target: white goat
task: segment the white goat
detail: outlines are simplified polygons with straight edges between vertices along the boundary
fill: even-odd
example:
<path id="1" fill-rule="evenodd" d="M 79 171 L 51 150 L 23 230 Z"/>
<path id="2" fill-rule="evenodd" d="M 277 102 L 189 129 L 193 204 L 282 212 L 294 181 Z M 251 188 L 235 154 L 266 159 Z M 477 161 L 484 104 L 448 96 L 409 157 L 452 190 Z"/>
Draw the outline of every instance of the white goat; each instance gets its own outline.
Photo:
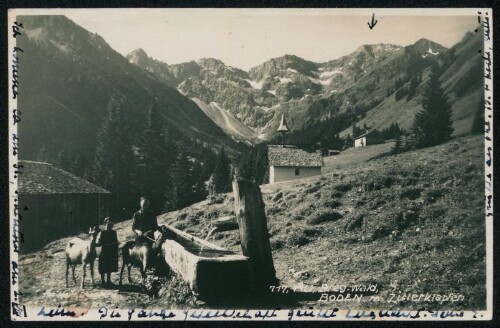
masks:
<path id="1" fill-rule="evenodd" d="M 94 286 L 94 263 L 97 255 L 96 252 L 96 238 L 99 230 L 94 227 L 89 228 L 90 240 L 83 240 L 76 237 L 69 241 L 66 247 L 66 287 L 68 287 L 68 279 L 69 267 L 72 266 L 72 275 L 74 283 L 76 284 L 75 271 L 76 265 L 83 264 L 83 273 L 81 287 L 83 290 L 86 276 L 86 265 L 89 264 L 90 268 L 92 286 Z"/>

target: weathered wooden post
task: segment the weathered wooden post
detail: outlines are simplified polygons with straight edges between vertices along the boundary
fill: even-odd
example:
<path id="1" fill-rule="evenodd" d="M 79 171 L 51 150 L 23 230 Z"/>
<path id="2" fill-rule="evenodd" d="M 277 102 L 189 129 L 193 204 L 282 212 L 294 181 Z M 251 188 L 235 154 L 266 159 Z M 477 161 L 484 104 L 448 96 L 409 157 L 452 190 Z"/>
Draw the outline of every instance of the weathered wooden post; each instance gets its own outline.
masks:
<path id="1" fill-rule="evenodd" d="M 235 201 L 235 212 L 238 223 L 242 250 L 243 254 L 249 258 L 249 262 L 250 274 L 254 288 L 258 290 L 269 289 L 269 286 L 279 284 L 273 262 L 264 205 L 261 192 L 258 185 L 242 179 L 233 180 L 233 189 Z"/>

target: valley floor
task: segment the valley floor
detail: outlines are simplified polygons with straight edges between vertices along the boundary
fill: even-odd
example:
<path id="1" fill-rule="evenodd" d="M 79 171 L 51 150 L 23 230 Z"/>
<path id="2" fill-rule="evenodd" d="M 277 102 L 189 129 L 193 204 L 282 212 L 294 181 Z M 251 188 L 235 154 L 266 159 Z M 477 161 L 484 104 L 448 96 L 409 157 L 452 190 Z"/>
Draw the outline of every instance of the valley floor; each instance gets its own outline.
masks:
<path id="1" fill-rule="evenodd" d="M 378 300 L 365 296 L 355 302 L 336 301 L 319 302 L 320 293 L 314 298 L 297 299 L 297 306 L 356 308 L 411 309 L 485 309 L 486 259 L 483 178 L 484 143 L 481 137 L 462 137 L 440 146 L 372 160 L 352 167 L 342 166 L 337 170 L 334 164 L 329 173 L 322 176 L 261 187 L 265 204 L 274 262 L 278 279 L 291 289 L 298 288 L 321 292 L 321 286 L 376 286 Z M 20 287 L 23 303 L 30 305 L 68 304 L 70 295 L 79 293 L 79 286 L 64 287 L 64 247 L 69 237 L 51 243 L 39 252 L 21 256 Z M 95 307 L 106 304 L 121 307 L 139 307 L 143 306 L 181 308 L 187 304 L 191 307 L 211 307 L 186 295 L 185 286 L 172 278 L 165 280 L 164 291 L 172 290 L 154 300 L 133 286 L 122 290 L 106 290 L 99 287 L 84 289 L 83 294 Z M 182 210 L 165 214 L 159 217 L 159 224 L 168 224 L 205 239 L 212 228 L 212 221 L 223 216 L 234 215 L 234 201 L 231 194 L 225 194 L 219 204 L 198 203 Z M 208 241 L 241 253 L 238 230 L 212 233 Z M 418 301 L 403 300 L 397 296 L 405 293 L 451 295 L 463 295 L 463 299 L 452 303 L 422 298 Z M 130 220 L 115 225 L 120 242 L 131 238 Z M 134 270 L 134 278 L 138 281 L 138 270 Z M 175 291 L 179 294 L 177 298 L 171 298 Z"/>

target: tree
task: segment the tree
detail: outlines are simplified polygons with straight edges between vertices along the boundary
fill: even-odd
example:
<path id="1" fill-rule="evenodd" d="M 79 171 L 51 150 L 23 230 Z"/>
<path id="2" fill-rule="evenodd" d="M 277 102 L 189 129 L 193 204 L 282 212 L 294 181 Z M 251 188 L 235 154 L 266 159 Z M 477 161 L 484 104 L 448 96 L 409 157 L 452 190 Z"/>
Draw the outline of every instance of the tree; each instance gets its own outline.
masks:
<path id="1" fill-rule="evenodd" d="M 174 157 L 172 145 L 167 144 L 165 136 L 165 128 L 163 120 L 159 113 L 157 101 L 155 97 L 148 110 L 146 127 L 141 135 L 138 152 L 139 154 L 138 168 L 139 170 L 138 183 L 141 193 L 151 199 L 152 206 L 152 210 L 157 212 L 164 208 L 165 200 L 166 195 L 170 194 L 165 188 L 173 187 L 171 169 Z"/>
<path id="2" fill-rule="evenodd" d="M 192 164 L 191 173 L 191 180 L 193 184 L 191 190 L 192 188 L 192 196 L 190 202 L 197 202 L 202 200 L 206 198 L 207 194 L 207 190 L 204 175 L 203 168 L 200 162 L 196 161 Z"/>
<path id="3" fill-rule="evenodd" d="M 239 161 L 237 162 L 235 175 L 244 179 L 255 183 L 260 185 L 266 182 L 266 176 L 268 169 L 267 145 L 261 144 L 251 148 L 240 156 L 238 158 Z"/>
<path id="4" fill-rule="evenodd" d="M 268 160 L 267 145 L 258 145 L 255 150 L 256 154 L 254 158 L 254 164 L 255 182 L 260 185 L 268 182 L 269 176 Z"/>
<path id="5" fill-rule="evenodd" d="M 175 205 L 177 209 L 185 207 L 193 203 L 200 201 L 206 197 L 206 190 L 204 180 L 203 180 L 201 164 L 193 158 L 189 158 L 182 150 L 178 155 L 173 167 L 172 171 L 174 174 L 175 179 L 173 179 Z"/>
<path id="6" fill-rule="evenodd" d="M 485 130 L 484 108 L 484 99 L 481 99 L 477 108 L 475 112 L 471 130 L 472 135 L 473 134 L 484 134 Z"/>
<path id="7" fill-rule="evenodd" d="M 353 122 L 352 127 L 352 136 L 353 138 L 357 138 L 358 136 L 362 134 L 362 130 L 356 126 L 355 122 Z"/>
<path id="8" fill-rule="evenodd" d="M 122 108 L 123 100 L 115 95 L 113 95 L 107 105 L 107 111 L 97 137 L 97 145 L 90 179 L 112 193 L 112 201 L 111 208 L 113 215 L 125 215 L 130 213 L 133 209 L 129 207 L 130 202 L 135 195 L 131 190 L 135 190 L 131 183 L 132 172 L 134 171 L 134 155 L 128 137 L 128 130 L 126 125 Z M 120 210 L 126 207 L 126 214 Z"/>
<path id="9" fill-rule="evenodd" d="M 224 147 L 220 151 L 217 159 L 214 171 L 212 176 L 213 180 L 214 189 L 215 193 L 223 193 L 228 192 L 232 190 L 232 185 L 231 168 L 229 159 L 226 154 Z"/>
<path id="10" fill-rule="evenodd" d="M 408 90 L 406 100 L 407 101 L 411 100 L 414 96 L 416 92 L 416 88 L 417 88 L 419 83 L 419 79 L 417 75 L 410 80 L 410 84 Z"/>
<path id="11" fill-rule="evenodd" d="M 433 146 L 445 142 L 450 139 L 453 132 L 451 113 L 451 107 L 439 81 L 439 77 L 435 72 L 434 68 L 430 74 L 426 83 L 422 96 L 422 110 L 416 114 L 412 128 L 415 139 L 415 147 L 419 148 Z"/>
<path id="12" fill-rule="evenodd" d="M 401 135 L 398 135 L 395 140 L 395 144 L 391 150 L 392 154 L 397 154 L 401 152 Z"/>

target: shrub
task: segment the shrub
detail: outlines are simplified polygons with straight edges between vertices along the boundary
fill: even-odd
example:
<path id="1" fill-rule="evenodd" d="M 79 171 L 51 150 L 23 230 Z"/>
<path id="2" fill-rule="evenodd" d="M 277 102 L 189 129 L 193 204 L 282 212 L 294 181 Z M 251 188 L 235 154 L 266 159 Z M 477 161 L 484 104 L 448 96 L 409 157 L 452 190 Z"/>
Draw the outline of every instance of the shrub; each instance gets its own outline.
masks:
<path id="1" fill-rule="evenodd" d="M 373 240 L 381 238 L 387 236 L 391 233 L 391 228 L 387 226 L 381 226 L 374 228 L 369 235 L 368 240 Z"/>
<path id="2" fill-rule="evenodd" d="M 362 200 L 359 199 L 355 201 L 355 207 L 359 207 L 364 205 L 366 203 Z"/>
<path id="3" fill-rule="evenodd" d="M 342 214 L 339 212 L 335 210 L 327 209 L 323 209 L 325 210 L 319 210 L 314 213 L 309 217 L 307 219 L 307 223 L 310 224 L 319 224 L 321 223 L 334 221 L 338 220 L 342 218 Z"/>
<path id="4" fill-rule="evenodd" d="M 433 221 L 439 219 L 441 219 L 442 216 L 446 214 L 448 210 L 445 206 L 441 206 L 441 204 L 435 204 L 427 207 L 422 211 L 421 220 L 424 221 L 429 220 Z"/>
<path id="5" fill-rule="evenodd" d="M 270 207 L 266 207 L 266 215 L 270 215 L 277 214 L 281 212 L 282 212 L 282 208 L 277 206 L 268 206 Z"/>
<path id="6" fill-rule="evenodd" d="M 364 190 L 367 191 L 372 191 L 381 190 L 381 189 L 390 187 L 394 182 L 394 178 L 389 176 L 383 176 L 377 175 L 379 176 L 372 177 L 365 182 L 367 183 L 364 183 Z"/>
<path id="7" fill-rule="evenodd" d="M 408 175 L 409 176 L 405 176 L 405 177 L 401 182 L 401 186 L 405 187 L 406 186 L 412 186 L 419 182 L 419 179 L 417 178 L 412 177 Z M 449 177 L 445 178 L 448 179 L 448 178 Z"/>
<path id="8" fill-rule="evenodd" d="M 196 214 L 191 214 L 187 216 L 187 221 L 188 221 L 190 225 L 196 225 L 200 223 L 200 219 L 198 215 L 198 213 L 194 213 Z"/>
<path id="9" fill-rule="evenodd" d="M 282 249 L 285 245 L 285 244 L 282 240 L 278 239 L 271 241 L 271 249 L 273 250 L 277 250 Z"/>
<path id="10" fill-rule="evenodd" d="M 302 218 L 299 219 L 301 219 L 308 216 L 313 212 L 315 208 L 313 203 L 302 203 L 302 204 L 296 207 L 295 209 L 296 215 L 294 216 L 298 216 Z"/>
<path id="11" fill-rule="evenodd" d="M 166 278 L 169 280 L 165 281 L 161 280 L 161 287 L 156 296 L 160 298 L 162 303 L 171 308 L 176 308 L 174 307 L 182 308 L 186 307 L 193 308 L 197 308 L 196 298 L 193 294 L 188 284 L 180 277 L 176 273 L 171 273 L 170 277 Z"/>
<path id="12" fill-rule="evenodd" d="M 208 220 L 209 219 L 215 218 L 219 216 L 219 211 L 216 209 L 210 209 L 206 214 L 205 212 L 205 216 Z"/>
<path id="13" fill-rule="evenodd" d="M 433 203 L 435 202 L 445 194 L 446 194 L 446 189 L 429 189 L 424 192 L 424 197 L 426 202 L 429 203 Z"/>
<path id="14" fill-rule="evenodd" d="M 278 200 L 283 198 L 283 192 L 279 191 L 281 192 L 279 192 L 275 195 L 273 196 L 272 200 L 276 202 Z"/>
<path id="15" fill-rule="evenodd" d="M 314 185 L 304 189 L 304 192 L 305 194 L 314 193 L 320 189 L 322 187 L 319 185 Z"/>
<path id="16" fill-rule="evenodd" d="M 338 201 L 329 199 L 326 199 L 322 200 L 322 206 L 324 207 L 333 209 L 338 207 L 342 205 L 343 204 Z"/>
<path id="17" fill-rule="evenodd" d="M 291 230 L 287 235 L 287 244 L 290 246 L 302 246 L 308 244 L 310 241 L 304 233 L 303 231 L 299 230 Z"/>
<path id="18" fill-rule="evenodd" d="M 184 230 L 187 226 L 186 222 L 182 221 L 177 221 L 172 224 L 173 227 L 180 230 Z"/>
<path id="19" fill-rule="evenodd" d="M 346 192 L 352 189 L 352 186 L 350 184 L 344 183 L 342 183 L 337 185 L 333 188 L 337 191 L 344 192 Z"/>
<path id="20" fill-rule="evenodd" d="M 304 235 L 308 237 L 315 237 L 321 235 L 322 230 L 321 229 L 311 228 L 307 228 L 303 230 Z"/>
<path id="21" fill-rule="evenodd" d="M 345 230 L 348 231 L 352 231 L 354 230 L 362 227 L 364 220 L 364 215 L 360 214 L 359 214 L 348 220 L 347 221 L 345 225 Z"/>
<path id="22" fill-rule="evenodd" d="M 396 214 L 397 228 L 403 230 L 416 223 L 417 222 L 419 217 L 418 212 L 411 210 L 406 210 L 408 211 L 398 213 Z"/>
<path id="23" fill-rule="evenodd" d="M 370 208 L 374 210 L 377 209 L 382 206 L 386 204 L 387 202 L 386 200 L 382 199 L 378 200 L 375 200 L 370 203 Z"/>
<path id="24" fill-rule="evenodd" d="M 211 194 L 213 195 L 209 195 L 207 199 L 208 199 L 208 203 L 209 205 L 216 204 L 220 204 L 224 202 L 225 197 L 223 195 L 219 194 Z"/>
<path id="25" fill-rule="evenodd" d="M 403 189 L 400 194 L 401 198 L 406 198 L 412 200 L 414 200 L 420 197 L 421 195 L 422 190 L 421 188 L 413 187 L 408 187 L 404 189 Z"/>
<path id="26" fill-rule="evenodd" d="M 331 195 L 330 194 L 331 198 L 342 198 L 344 195 L 344 193 L 339 191 L 333 191 Z"/>

